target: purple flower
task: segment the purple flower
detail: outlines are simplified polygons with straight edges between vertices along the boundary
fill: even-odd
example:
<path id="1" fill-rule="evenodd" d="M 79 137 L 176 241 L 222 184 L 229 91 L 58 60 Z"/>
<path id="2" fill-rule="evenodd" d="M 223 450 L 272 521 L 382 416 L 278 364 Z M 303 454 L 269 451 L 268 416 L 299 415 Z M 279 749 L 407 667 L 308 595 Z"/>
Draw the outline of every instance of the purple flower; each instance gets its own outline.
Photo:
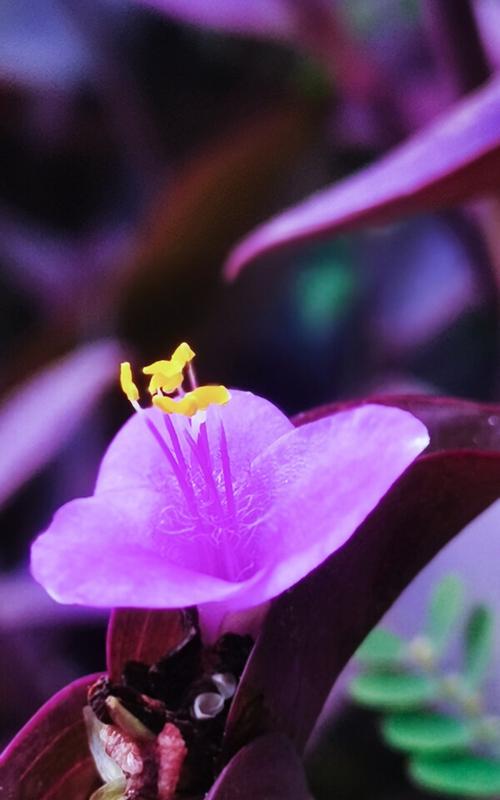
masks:
<path id="1" fill-rule="evenodd" d="M 290 588 L 345 543 L 404 470 L 429 443 L 424 424 L 403 410 L 369 404 L 296 427 L 272 403 L 251 393 L 204 386 L 184 395 L 180 383 L 184 366 L 192 372 L 191 357 L 176 371 L 176 359 L 160 362 L 152 379 L 155 407 L 143 411 L 137 404 L 137 391 L 125 367 L 122 383 L 138 412 L 121 428 L 104 456 L 93 497 L 72 501 L 59 510 L 48 530 L 37 539 L 32 550 L 32 574 L 57 601 L 95 606 L 169 608 L 211 604 L 213 609 L 234 611 L 254 607 Z M 168 393 L 177 392 L 176 399 L 164 395 L 166 384 Z"/>

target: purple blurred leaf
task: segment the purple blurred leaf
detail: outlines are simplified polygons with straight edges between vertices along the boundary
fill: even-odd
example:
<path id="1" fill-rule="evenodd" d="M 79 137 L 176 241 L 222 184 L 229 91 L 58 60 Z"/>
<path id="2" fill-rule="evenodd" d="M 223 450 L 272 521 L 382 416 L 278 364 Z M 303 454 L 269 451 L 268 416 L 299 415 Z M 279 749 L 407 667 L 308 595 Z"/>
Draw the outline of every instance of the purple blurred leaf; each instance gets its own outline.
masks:
<path id="1" fill-rule="evenodd" d="M 240 0 L 219 0 L 210 4 L 202 0 L 142 0 L 144 5 L 148 5 L 182 22 L 231 34 L 262 37 L 308 44 L 315 38 L 326 44 L 324 35 L 333 34 L 335 41 L 336 17 L 334 5 L 330 0 L 310 0 L 304 5 L 301 0 L 255 0 L 245 3 Z"/>
<path id="2" fill-rule="evenodd" d="M 273 603 L 244 674 L 228 720 L 226 751 L 229 756 L 258 735 L 270 730 L 287 734 L 301 752 L 304 747 L 333 683 L 362 640 L 420 569 L 456 534 L 500 495 L 500 406 L 487 406 L 469 402 L 419 397 L 393 398 L 375 400 L 410 410 L 427 425 L 431 436 L 431 448 L 412 465 L 344 547 L 309 576 Z M 298 416 L 295 423 L 302 424 L 339 408 L 326 406 Z"/>
<path id="3" fill-rule="evenodd" d="M 52 0 L 7 0 L 2 3 L 1 14 L 2 36 L 0 40 L 0 73 L 3 79 L 38 88 L 65 90 L 85 80 L 95 67 L 84 41 L 64 10 L 64 5 Z"/>
<path id="4" fill-rule="evenodd" d="M 0 79 L 11 85 L 18 84 L 40 91 L 59 93 L 63 91 L 73 90 L 90 81 L 99 80 L 99 64 L 91 43 L 74 20 L 72 6 L 57 0 L 4 0 L 1 5 L 0 20 L 2 35 L 0 42 Z M 127 10 L 119 0 L 97 0 L 93 5 L 94 16 L 102 17 L 104 13 L 112 18 L 116 25 L 125 26 L 130 23 Z"/>
<path id="5" fill-rule="evenodd" d="M 53 631 L 58 627 L 71 625 L 76 627 L 105 619 L 106 612 L 102 609 L 97 609 L 88 607 L 64 605 L 55 602 L 27 572 L 19 571 L 8 573 L 0 573 L 0 634 L 13 633 L 48 627 Z"/>
<path id="6" fill-rule="evenodd" d="M 375 233 L 365 235 L 363 252 L 365 266 L 374 273 L 370 278 L 375 284 L 367 315 L 370 332 L 375 348 L 382 351 L 381 359 L 385 361 L 426 344 L 456 322 L 463 315 L 479 309 L 491 292 L 490 273 L 480 268 L 477 248 L 471 246 L 466 221 L 433 215 L 410 220 L 405 224 L 394 226 L 383 238 Z"/>
<path id="7" fill-rule="evenodd" d="M 93 790 L 100 784 L 88 746 L 82 711 L 86 701 L 87 687 L 99 676 L 88 676 L 78 680 L 66 687 L 48 701 L 23 728 L 0 756 L 0 792 L 3 800 L 72 800 L 87 800 Z"/>
<path id="8" fill-rule="evenodd" d="M 41 468 L 54 457 L 106 389 L 117 380 L 117 365 L 120 359 L 119 346 L 112 340 L 102 340 L 82 347 L 41 370 L 4 398 L 0 407 L 0 449 L 2 453 L 0 468 L 0 506 L 6 502 L 13 494 Z"/>
<path id="9" fill-rule="evenodd" d="M 25 291 L 38 296 L 51 311 L 68 313 L 68 297 L 78 298 L 77 313 L 82 314 L 82 307 L 87 311 L 87 304 L 91 304 L 94 311 L 97 303 L 110 305 L 109 294 L 114 298 L 113 284 L 121 273 L 126 257 L 134 242 L 123 221 L 112 226 L 101 221 L 94 226 L 89 234 L 60 235 L 47 227 L 30 221 L 2 206 L 0 212 L 1 252 L 5 259 L 6 268 L 10 271 L 12 280 Z"/>
<path id="10" fill-rule="evenodd" d="M 149 5 L 183 22 L 227 32 L 283 39 L 293 38 L 296 30 L 296 13 L 292 0 L 254 0 L 248 3 L 243 3 L 239 0 L 218 0 L 209 4 L 204 0 L 145 0 L 144 4 Z"/>
<path id="11" fill-rule="evenodd" d="M 217 139 L 202 146 L 157 195 L 141 225 L 138 235 L 138 253 L 134 257 L 126 298 L 155 293 L 164 286 L 165 277 L 190 272 L 196 263 L 197 275 L 213 260 L 219 262 L 229 245 L 252 219 L 257 219 L 260 207 L 267 203 L 278 182 L 282 180 L 308 147 L 320 121 L 316 101 L 287 101 L 277 103 L 230 125 Z M 224 214 L 220 213 L 220 197 L 224 197 Z"/>
<path id="12" fill-rule="evenodd" d="M 263 254 L 289 244 L 347 230 L 361 225 L 387 222 L 393 218 L 433 208 L 449 207 L 468 198 L 497 191 L 500 177 L 500 82 L 497 78 L 455 106 L 447 114 L 378 161 L 353 176 L 317 193 L 256 229 L 242 241 L 230 255 L 226 267 L 226 273 L 231 279 L 252 260 Z"/>
<path id="13" fill-rule="evenodd" d="M 141 661 L 147 664 L 153 664 L 177 646 L 184 638 L 186 631 L 186 623 L 184 614 L 177 610 L 168 610 L 164 611 L 154 610 L 145 611 L 141 609 L 117 609 L 112 612 L 108 627 L 106 647 L 108 672 L 112 680 L 120 680 L 125 663 L 132 660 Z"/>
<path id="14" fill-rule="evenodd" d="M 472 7 L 475 14 L 481 37 L 482 42 L 492 67 L 495 69 L 500 69 L 500 6 L 496 0 L 474 0 Z"/>
<path id="15" fill-rule="evenodd" d="M 308 790 L 302 765 L 292 744 L 285 737 L 278 734 L 271 734 L 259 738 L 241 750 L 231 761 L 223 771 L 207 796 L 206 800 L 255 800 L 261 798 L 267 800 L 310 800 L 311 796 Z"/>
<path id="16" fill-rule="evenodd" d="M 310 0 L 306 3 L 301 0 L 255 0 L 245 3 L 240 0 L 219 0 L 209 4 L 201 0 L 140 0 L 145 5 L 149 5 L 181 22 L 215 30 L 225 33 L 285 41 L 302 50 L 322 65 L 327 74 L 332 76 L 338 90 L 346 94 L 355 107 L 359 108 L 359 101 L 389 96 L 381 71 L 362 45 L 352 34 L 346 19 L 339 6 L 330 0 Z"/>

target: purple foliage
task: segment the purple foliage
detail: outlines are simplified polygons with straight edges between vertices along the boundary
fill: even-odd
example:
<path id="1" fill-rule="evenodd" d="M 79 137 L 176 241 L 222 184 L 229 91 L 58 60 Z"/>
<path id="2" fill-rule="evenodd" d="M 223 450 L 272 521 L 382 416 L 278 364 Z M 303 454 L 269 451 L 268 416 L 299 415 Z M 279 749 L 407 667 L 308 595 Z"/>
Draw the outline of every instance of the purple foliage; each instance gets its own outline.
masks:
<path id="1" fill-rule="evenodd" d="M 254 231 L 239 244 L 227 260 L 228 277 L 235 277 L 246 264 L 265 253 L 290 244 L 351 229 L 361 225 L 382 223 L 394 218 L 431 208 L 449 207 L 468 198 L 488 194 L 496 190 L 500 173 L 500 80 L 494 79 L 487 86 L 472 94 L 436 121 L 380 160 L 334 186 L 318 192 L 295 207 L 284 212 Z"/>

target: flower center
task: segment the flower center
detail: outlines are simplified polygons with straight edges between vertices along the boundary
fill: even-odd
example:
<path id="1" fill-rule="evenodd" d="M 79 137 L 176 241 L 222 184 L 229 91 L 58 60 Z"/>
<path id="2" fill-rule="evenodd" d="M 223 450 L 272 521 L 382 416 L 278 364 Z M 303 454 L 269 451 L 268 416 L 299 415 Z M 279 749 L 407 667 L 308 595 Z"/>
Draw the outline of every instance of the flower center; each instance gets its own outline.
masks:
<path id="1" fill-rule="evenodd" d="M 245 486 L 236 486 L 232 474 L 226 434 L 220 414 L 210 414 L 210 430 L 206 410 L 213 406 L 221 406 L 230 401 L 229 391 L 223 386 L 197 386 L 191 362 L 195 354 L 187 343 L 182 343 L 169 359 L 155 362 L 142 369 L 146 375 L 151 376 L 148 389 L 152 396 L 152 405 L 164 413 L 164 431 L 160 429 L 139 404 L 139 390 L 134 382 L 129 362 L 121 364 L 121 386 L 136 411 L 142 415 L 149 430 L 157 442 L 167 460 L 180 488 L 184 502 L 177 509 L 166 509 L 158 523 L 158 530 L 162 535 L 162 547 L 168 557 L 183 564 L 187 553 L 190 561 L 195 558 L 199 561 L 198 568 L 222 578 L 234 581 L 241 580 L 251 572 L 253 565 L 250 559 L 243 557 L 250 537 L 252 516 L 248 493 L 244 492 Z M 183 387 L 185 371 L 189 380 L 191 390 L 184 392 Z"/>
<path id="2" fill-rule="evenodd" d="M 184 342 L 177 347 L 170 359 L 160 360 L 144 367 L 142 371 L 146 375 L 151 376 L 148 389 L 152 397 L 152 404 L 167 414 L 177 414 L 187 417 L 191 417 L 213 405 L 225 405 L 230 399 L 230 395 L 226 387 L 219 385 L 198 386 L 192 364 L 195 354 L 188 344 Z M 122 362 L 120 370 L 120 380 L 122 389 L 136 411 L 142 411 L 139 401 L 140 393 L 133 379 L 130 362 Z M 185 371 L 190 382 L 190 391 L 185 392 L 183 386 Z"/>

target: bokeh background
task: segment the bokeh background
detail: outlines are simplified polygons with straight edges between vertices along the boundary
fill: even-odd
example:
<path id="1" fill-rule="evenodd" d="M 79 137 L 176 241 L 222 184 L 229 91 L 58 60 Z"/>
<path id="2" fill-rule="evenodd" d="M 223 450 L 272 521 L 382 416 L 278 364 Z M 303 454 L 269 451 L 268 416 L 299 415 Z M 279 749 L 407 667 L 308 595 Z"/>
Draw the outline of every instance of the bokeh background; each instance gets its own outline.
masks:
<path id="1" fill-rule="evenodd" d="M 485 199 L 396 219 L 391 223 L 296 246 L 259 259 L 232 284 L 223 279 L 223 262 L 244 234 L 285 207 L 367 165 L 453 107 L 459 98 L 486 83 L 500 63 L 500 4 L 494 0 L 291 0 L 287 2 L 164 0 L 3 0 L 0 10 L 0 151 L 3 157 L 0 217 L 0 533 L 0 737 L 4 743 L 47 697 L 78 674 L 103 668 L 105 613 L 57 607 L 29 577 L 29 544 L 62 502 L 91 491 L 102 451 L 130 410 L 117 388 L 117 364 L 123 356 L 138 364 L 166 355 L 183 339 L 195 347 L 199 378 L 260 392 L 291 414 L 318 404 L 367 394 L 422 392 L 494 401 L 500 399 L 498 301 L 500 254 L 496 201 Z M 497 510 L 451 560 L 453 569 L 470 569 L 473 593 L 482 581 L 491 602 L 500 602 L 493 571 L 495 543 L 482 568 L 478 535 L 492 536 L 500 517 Z M 391 784 L 371 785 L 371 798 L 423 796 L 405 786 L 402 768 L 393 760 L 387 768 Z M 425 581 L 398 607 L 395 622 L 403 627 L 426 592 Z M 351 796 L 360 798 L 367 789 L 357 784 Z"/>

